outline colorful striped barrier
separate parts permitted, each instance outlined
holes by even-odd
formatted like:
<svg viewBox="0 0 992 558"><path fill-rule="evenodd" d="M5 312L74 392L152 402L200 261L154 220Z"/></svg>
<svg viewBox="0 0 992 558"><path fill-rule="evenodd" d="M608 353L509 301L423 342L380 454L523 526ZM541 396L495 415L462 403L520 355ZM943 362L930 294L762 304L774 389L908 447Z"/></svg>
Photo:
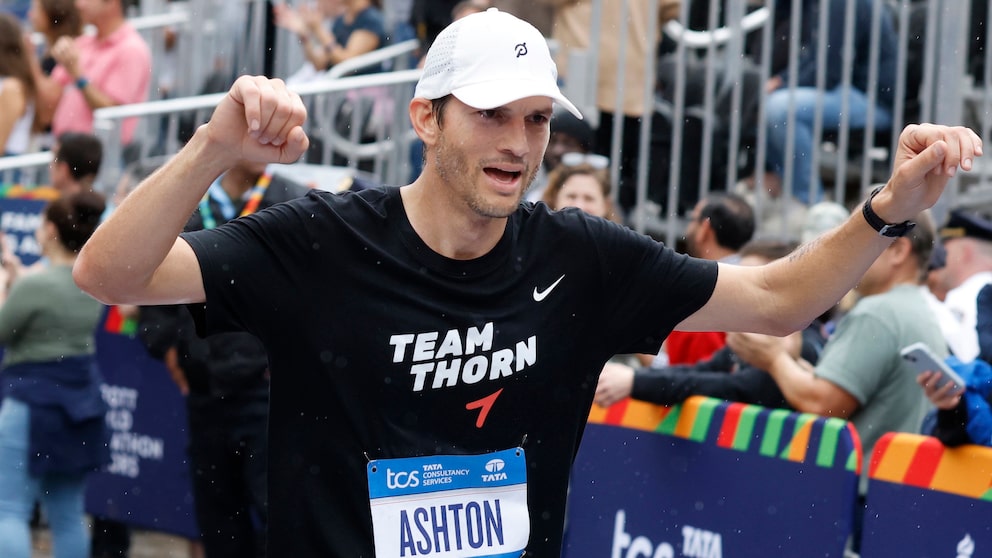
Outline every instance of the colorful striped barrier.
<svg viewBox="0 0 992 558"><path fill-rule="evenodd" d="M681 405L665 408L628 400L608 409L594 407L575 463L569 507L565 557L595 556L708 557L732 556L807 556L813 547L817 556L841 556L851 530L861 458L860 439L847 421L694 396Z"/></svg>
<svg viewBox="0 0 992 558"><path fill-rule="evenodd" d="M947 448L934 438L915 434L891 433L879 440L871 460L861 556L865 558L879 558L893 556L946 556L963 558L992 555L992 524L988 519L992 514L992 448L975 445Z"/></svg>

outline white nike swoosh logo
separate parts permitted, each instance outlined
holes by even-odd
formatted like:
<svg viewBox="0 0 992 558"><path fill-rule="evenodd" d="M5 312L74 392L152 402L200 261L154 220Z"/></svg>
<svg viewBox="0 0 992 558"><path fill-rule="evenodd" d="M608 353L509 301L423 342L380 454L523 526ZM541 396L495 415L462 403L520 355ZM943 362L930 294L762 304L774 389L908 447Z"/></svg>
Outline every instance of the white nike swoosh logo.
<svg viewBox="0 0 992 558"><path fill-rule="evenodd" d="M537 287L535 287L533 293L533 297L534 301L539 302L545 299L558 284L564 279L565 275L564 274L560 277L552 284L543 291L539 291Z"/></svg>

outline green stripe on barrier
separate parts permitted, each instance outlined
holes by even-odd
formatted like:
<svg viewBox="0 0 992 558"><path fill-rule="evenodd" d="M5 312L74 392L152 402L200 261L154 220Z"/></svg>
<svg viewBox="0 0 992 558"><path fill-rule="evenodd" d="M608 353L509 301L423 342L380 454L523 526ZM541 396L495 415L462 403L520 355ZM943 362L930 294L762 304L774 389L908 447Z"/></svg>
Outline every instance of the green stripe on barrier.
<svg viewBox="0 0 992 558"><path fill-rule="evenodd" d="M816 464L820 466L829 468L833 466L837 458L837 450L841 432L846 429L846 421L833 417L825 420L823 425L820 442L816 458Z"/></svg>
<svg viewBox="0 0 992 558"><path fill-rule="evenodd" d="M762 410L760 407L749 405L741 411L732 445L733 449L744 451L748 449L753 436L756 420Z"/></svg>
<svg viewBox="0 0 992 558"><path fill-rule="evenodd" d="M689 438L694 441L701 442L705 441L716 409L722 402L720 400L707 398L699 406L695 418L692 425L692 429Z"/></svg>
<svg viewBox="0 0 992 558"><path fill-rule="evenodd" d="M847 462L845 467L846 471L855 472L858 470L859 464L858 456L858 452L852 451L848 456Z"/></svg>
<svg viewBox="0 0 992 558"><path fill-rule="evenodd" d="M683 408L683 404L674 405L656 429L656 432L668 435L674 435L675 430L678 423L678 420Z"/></svg>
<svg viewBox="0 0 992 558"><path fill-rule="evenodd" d="M761 443L759 454L769 457L776 457L781 438L785 420L790 415L790 411L782 409L777 409L770 412Z"/></svg>

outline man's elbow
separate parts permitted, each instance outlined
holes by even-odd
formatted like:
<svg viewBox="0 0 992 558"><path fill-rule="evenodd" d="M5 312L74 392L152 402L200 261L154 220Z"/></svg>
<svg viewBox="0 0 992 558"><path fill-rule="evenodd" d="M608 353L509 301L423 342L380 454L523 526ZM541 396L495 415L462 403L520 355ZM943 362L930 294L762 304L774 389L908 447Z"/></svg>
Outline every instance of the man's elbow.
<svg viewBox="0 0 992 558"><path fill-rule="evenodd" d="M77 259L73 266L72 271L73 280L80 289L95 299L105 304L119 304L123 302L115 297L115 290L112 285L108 283L108 278L102 273L99 265L94 264L92 260L81 255Z"/></svg>

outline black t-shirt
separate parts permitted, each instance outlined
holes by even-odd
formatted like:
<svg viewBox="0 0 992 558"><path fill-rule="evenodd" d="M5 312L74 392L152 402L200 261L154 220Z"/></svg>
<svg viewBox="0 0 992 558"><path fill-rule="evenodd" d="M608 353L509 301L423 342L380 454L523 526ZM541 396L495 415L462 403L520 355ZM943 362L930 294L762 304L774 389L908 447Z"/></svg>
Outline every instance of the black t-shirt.
<svg viewBox="0 0 992 558"><path fill-rule="evenodd" d="M542 204L524 204L509 218L505 234L494 249L480 258L461 262L440 256L424 244L408 222L398 188L378 188L348 194L313 193L210 231L184 234L199 259L207 295L206 332L245 329L260 337L269 353L271 374L269 485L269 542L272 556L369 558L374 553L366 470L367 460L442 454L479 454L522 446L526 452L531 529L528 556L559 556L568 476L603 363L617 353L655 351L669 330L708 301L716 281L716 264L679 255L641 234L572 209L553 213ZM478 402L488 397L492 403L480 409Z"/></svg>

